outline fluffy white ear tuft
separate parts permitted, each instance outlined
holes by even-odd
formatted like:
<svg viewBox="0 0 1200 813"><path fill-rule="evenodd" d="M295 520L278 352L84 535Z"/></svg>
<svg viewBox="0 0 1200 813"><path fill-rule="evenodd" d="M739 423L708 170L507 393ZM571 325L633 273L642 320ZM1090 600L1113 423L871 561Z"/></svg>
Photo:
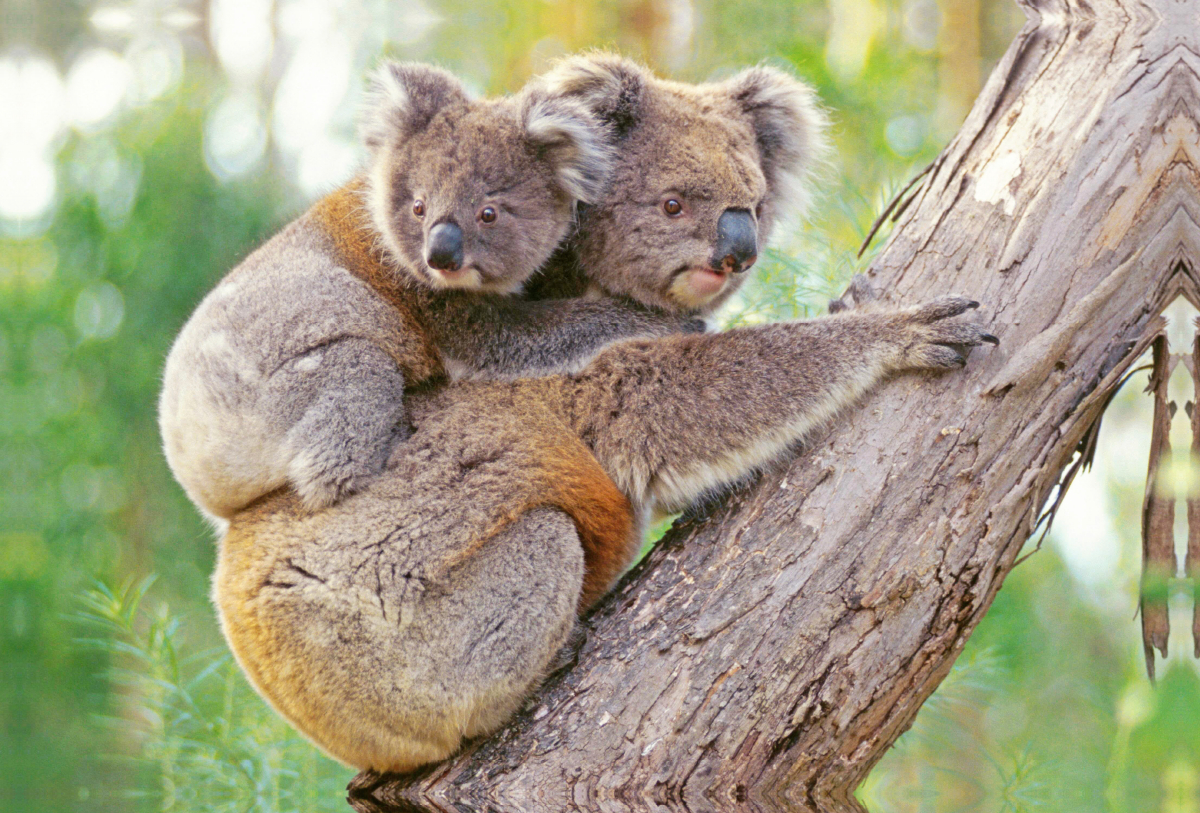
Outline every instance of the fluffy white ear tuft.
<svg viewBox="0 0 1200 813"><path fill-rule="evenodd" d="M572 198L585 203L595 203L604 192L613 163L614 156L609 137L609 128L603 124L580 102L548 94L543 87L533 86L526 94L523 104L523 120L526 136L553 168L560 185Z"/></svg>
<svg viewBox="0 0 1200 813"><path fill-rule="evenodd" d="M826 133L828 121L811 87L802 81L778 69L762 65L740 72L725 83L731 97L749 117L754 130L771 202L777 208L802 212L808 207L812 176L828 152Z"/></svg>
<svg viewBox="0 0 1200 813"><path fill-rule="evenodd" d="M385 62L372 71L359 125L359 137L372 153L398 136L407 136L425 127L438 111L450 104L466 102L470 99L460 81L447 71L428 64L411 62Z"/></svg>
<svg viewBox="0 0 1200 813"><path fill-rule="evenodd" d="M642 95L650 72L631 60L612 53L599 51L591 53L576 55L558 61L541 79L550 95L574 99L580 102L612 129L615 138L620 139L638 121Z"/></svg>

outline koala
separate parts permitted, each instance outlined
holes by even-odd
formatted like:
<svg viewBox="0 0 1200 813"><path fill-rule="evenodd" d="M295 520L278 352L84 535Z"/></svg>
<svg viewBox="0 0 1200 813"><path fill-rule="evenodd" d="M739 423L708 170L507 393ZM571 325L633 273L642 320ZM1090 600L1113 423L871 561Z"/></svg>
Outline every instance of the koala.
<svg viewBox="0 0 1200 813"><path fill-rule="evenodd" d="M597 200L612 161L608 129L584 104L535 86L514 97L472 100L454 76L425 64L387 63L374 74L361 133L370 157L366 176L329 195L234 268L198 306L167 356L159 420L168 464L190 497L205 512L221 521L265 494L287 484L313 511L361 488L384 469L391 451L410 431L404 412L404 390L444 377L504 377L576 369L601 347L616 339L702 329L703 324L612 297L564 302L534 302L510 297L549 259L572 225L576 202Z"/></svg>
<svg viewBox="0 0 1200 813"><path fill-rule="evenodd" d="M487 735L511 717L549 672L579 617L605 594L636 555L647 510L680 508L763 467L887 378L910 371L950 371L965 365L964 348L999 341L977 324L955 318L979 304L962 296L943 296L909 308L866 304L825 318L620 342L605 347L578 371L504 381L460 381L407 396L415 431L397 450L393 467L364 489L321 513L305 513L299 496L281 491L235 515L220 545L213 595L227 641L254 686L284 717L335 758L364 770L407 771L450 756L466 738ZM600 53L566 59L542 79L550 91L585 105L615 130L617 154L611 186L583 213L555 284L583 286L680 313L703 313L724 301L741 284L779 212L802 197L811 164L820 151L823 119L807 86L784 73L759 66L715 84L689 85L662 80L626 59Z"/></svg>

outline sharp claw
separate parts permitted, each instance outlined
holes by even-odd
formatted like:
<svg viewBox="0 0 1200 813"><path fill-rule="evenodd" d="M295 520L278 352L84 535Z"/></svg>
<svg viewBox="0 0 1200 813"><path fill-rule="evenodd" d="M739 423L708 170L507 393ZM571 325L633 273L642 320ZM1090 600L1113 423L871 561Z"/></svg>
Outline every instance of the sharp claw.
<svg viewBox="0 0 1200 813"><path fill-rule="evenodd" d="M980 302L972 300L968 302L967 307L971 309L976 309L980 306Z"/></svg>
<svg viewBox="0 0 1200 813"><path fill-rule="evenodd" d="M1000 342L998 337L992 334L988 333L982 333L979 338L984 342L990 343L998 346Z"/></svg>

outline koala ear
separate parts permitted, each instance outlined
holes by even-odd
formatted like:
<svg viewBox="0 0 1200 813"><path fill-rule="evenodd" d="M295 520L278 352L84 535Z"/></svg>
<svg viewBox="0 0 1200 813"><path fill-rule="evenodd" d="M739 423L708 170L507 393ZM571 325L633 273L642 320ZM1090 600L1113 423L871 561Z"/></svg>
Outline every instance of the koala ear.
<svg viewBox="0 0 1200 813"><path fill-rule="evenodd" d="M649 72L631 60L612 53L597 52L572 56L559 61L541 79L551 94L577 100L611 128L614 137L619 140L637 123Z"/></svg>
<svg viewBox="0 0 1200 813"><path fill-rule="evenodd" d="M731 98L749 118L755 133L762 166L772 201L778 207L803 210L809 201L808 185L811 175L828 151L825 133L829 121L818 104L814 91L808 85L784 72L767 66L758 66L740 72L725 83Z"/></svg>
<svg viewBox="0 0 1200 813"><path fill-rule="evenodd" d="M469 98L460 81L447 71L428 64L409 62L385 62L372 72L359 127L360 140L373 152L399 134L409 135L425 127L437 112L448 105L468 102Z"/></svg>
<svg viewBox="0 0 1200 813"><path fill-rule="evenodd" d="M575 199L587 203L594 203L600 198L607 182L613 159L608 130L587 108L577 101L552 95L536 86L525 93L522 110L524 130L528 140L550 164L562 188Z"/></svg>

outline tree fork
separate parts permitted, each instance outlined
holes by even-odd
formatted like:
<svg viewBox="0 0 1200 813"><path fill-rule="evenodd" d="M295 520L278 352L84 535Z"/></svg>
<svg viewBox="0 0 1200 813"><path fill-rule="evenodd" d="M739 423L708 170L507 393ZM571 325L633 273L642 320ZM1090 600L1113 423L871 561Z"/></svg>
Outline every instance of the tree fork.
<svg viewBox="0 0 1200 813"><path fill-rule="evenodd" d="M576 667L540 691L528 711L495 736L417 777L358 776L350 786L352 805L360 811L858 810L852 791L914 717L947 672L1007 575L1050 495L1130 365L1159 331L1161 310L1180 294L1200 306L1200 0L1039 0L1024 6L1030 19L993 73L961 130L901 205L898 226L868 274L887 300L906 304L953 291L977 298L1003 344L976 354L961 374L897 379L812 443L803 456L672 531L588 621L588 638Z"/></svg>

